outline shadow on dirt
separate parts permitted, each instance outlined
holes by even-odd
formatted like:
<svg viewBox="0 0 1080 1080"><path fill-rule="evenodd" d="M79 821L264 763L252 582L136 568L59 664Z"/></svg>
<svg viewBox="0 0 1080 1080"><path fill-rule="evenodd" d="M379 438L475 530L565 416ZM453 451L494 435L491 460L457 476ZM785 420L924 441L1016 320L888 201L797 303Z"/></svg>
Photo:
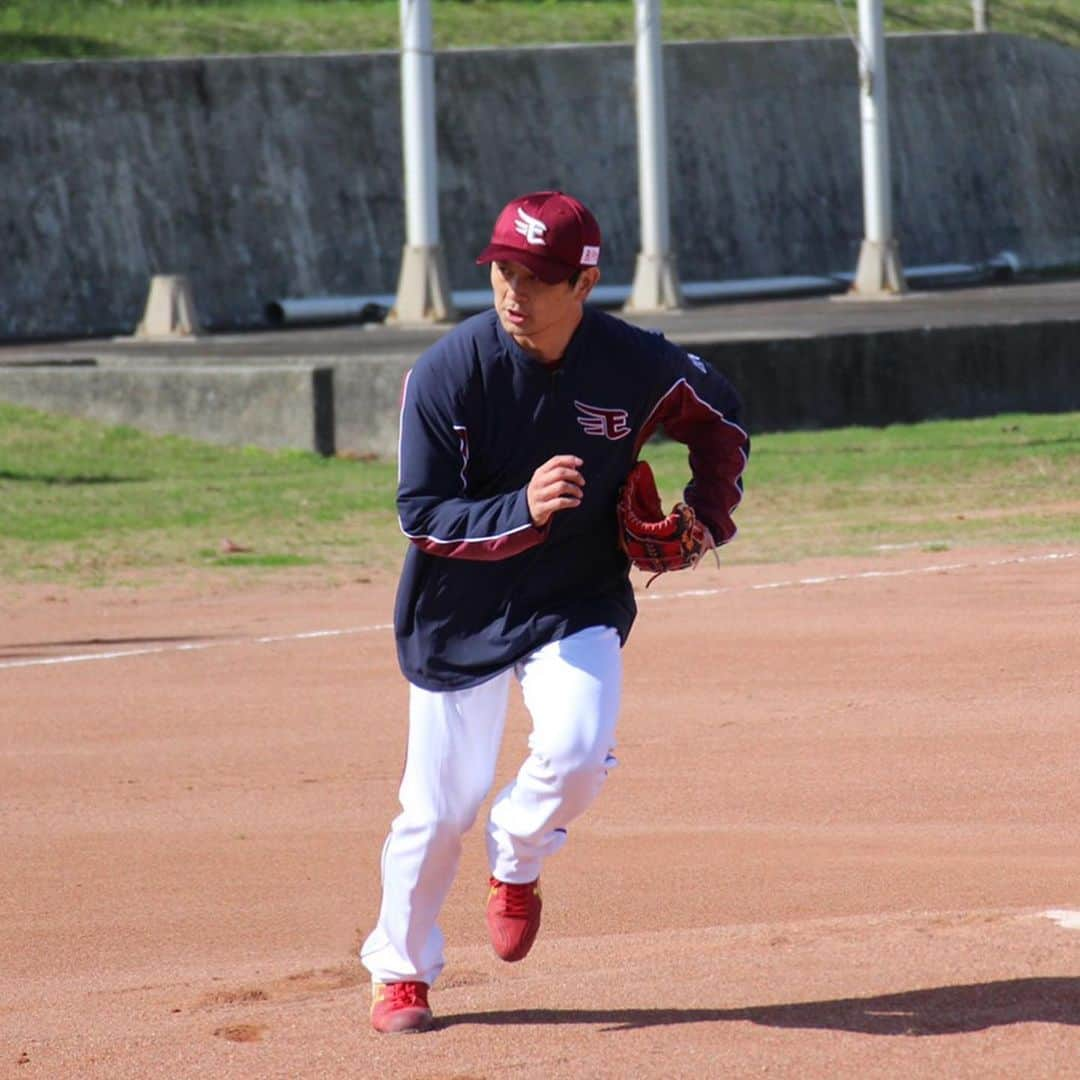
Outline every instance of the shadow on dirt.
<svg viewBox="0 0 1080 1080"><path fill-rule="evenodd" d="M128 645L162 644L216 639L222 635L204 634L193 635L185 634L175 634L175 635L87 637L81 638L12 643L7 647L14 648L77 647L107 645L111 646Z"/></svg>
<svg viewBox="0 0 1080 1080"><path fill-rule="evenodd" d="M939 987L869 997L728 1009L678 1009L674 1008L597 1010L526 1009L443 1016L436 1023L441 1028L462 1024L509 1025L598 1024L604 1032L680 1024L743 1021L776 1028L822 1029L877 1035L923 1036L957 1034L1019 1023L1050 1023L1080 1025L1080 978L1058 977L1008 980L981 984Z"/></svg>
<svg viewBox="0 0 1080 1080"><path fill-rule="evenodd" d="M193 648L205 643L223 639L223 635L201 634L197 635L170 635L115 637L92 637L76 639L9 643L0 647L0 660L24 660L55 657L57 650L102 647L115 648L134 647L134 651L144 648L166 647L174 644L181 650L186 644Z"/></svg>

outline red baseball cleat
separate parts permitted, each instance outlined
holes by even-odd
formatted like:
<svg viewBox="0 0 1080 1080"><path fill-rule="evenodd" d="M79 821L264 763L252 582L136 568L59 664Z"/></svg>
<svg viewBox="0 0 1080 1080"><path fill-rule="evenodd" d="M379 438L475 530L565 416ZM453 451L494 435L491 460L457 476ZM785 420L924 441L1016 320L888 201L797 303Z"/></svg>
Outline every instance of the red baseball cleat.
<svg viewBox="0 0 1080 1080"><path fill-rule="evenodd" d="M523 959L530 951L540 926L542 902L539 880L524 884L510 884L491 877L486 914L490 940L497 955L506 962L514 962Z"/></svg>
<svg viewBox="0 0 1080 1080"><path fill-rule="evenodd" d="M429 1029L433 1019L427 998L428 984L416 981L404 981L387 984L372 983L371 1022L376 1031L389 1034L422 1032Z"/></svg>

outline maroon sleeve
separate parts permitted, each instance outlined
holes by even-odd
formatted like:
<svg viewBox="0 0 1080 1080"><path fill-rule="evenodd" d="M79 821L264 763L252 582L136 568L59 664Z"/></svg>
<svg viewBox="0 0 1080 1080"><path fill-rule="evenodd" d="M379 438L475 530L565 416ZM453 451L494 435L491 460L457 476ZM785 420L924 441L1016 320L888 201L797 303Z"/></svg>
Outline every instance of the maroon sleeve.
<svg viewBox="0 0 1080 1080"><path fill-rule="evenodd" d="M692 478L684 493L685 500L709 529L718 545L728 543L737 532L732 516L742 497L742 475L749 455L749 437L738 422L741 406L738 395L725 378L705 365L699 358L690 356L692 370L675 380L657 402L638 439L639 449L658 428L662 428L669 437L687 445Z"/></svg>

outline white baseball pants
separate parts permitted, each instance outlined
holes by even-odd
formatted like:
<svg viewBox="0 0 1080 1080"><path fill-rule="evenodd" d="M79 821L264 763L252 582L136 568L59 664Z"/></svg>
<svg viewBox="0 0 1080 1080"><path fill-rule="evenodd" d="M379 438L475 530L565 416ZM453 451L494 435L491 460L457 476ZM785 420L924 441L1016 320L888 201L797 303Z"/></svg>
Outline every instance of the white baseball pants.
<svg viewBox="0 0 1080 1080"><path fill-rule="evenodd" d="M481 685L461 691L437 693L411 686L407 759L399 793L402 811L394 820L382 854L382 901L378 923L361 948L361 960L377 982L422 981L432 985L442 969L444 939L436 921L458 869L462 840L492 787L505 721L511 677L518 677L533 726L529 741L530 754L514 778L494 799L487 827L487 850L492 876L509 883L527 883L539 877L543 861L564 845L567 826L591 804L616 761L612 755L622 676L620 641L614 628L593 627L541 647L508 670Z"/></svg>

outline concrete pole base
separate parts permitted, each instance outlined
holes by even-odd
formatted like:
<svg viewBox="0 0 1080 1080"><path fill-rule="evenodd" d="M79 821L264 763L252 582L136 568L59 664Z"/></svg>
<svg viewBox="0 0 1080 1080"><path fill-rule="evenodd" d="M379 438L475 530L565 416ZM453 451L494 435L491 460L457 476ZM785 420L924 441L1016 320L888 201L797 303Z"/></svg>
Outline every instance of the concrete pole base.
<svg viewBox="0 0 1080 1080"><path fill-rule="evenodd" d="M448 322L456 319L443 253L440 246L407 246L403 250L395 303L386 320L388 324L406 324Z"/></svg>
<svg viewBox="0 0 1080 1080"><path fill-rule="evenodd" d="M154 275L151 280L143 318L138 324L134 337L147 339L162 338L171 339L196 337L202 333L195 308L190 283L185 275Z"/></svg>
<svg viewBox="0 0 1080 1080"><path fill-rule="evenodd" d="M861 247L853 285L848 295L852 299L884 299L900 296L908 291L895 240L881 242L864 239Z"/></svg>
<svg viewBox="0 0 1080 1080"><path fill-rule="evenodd" d="M675 257L672 253L657 255L639 252L636 260L635 273L630 295L622 310L629 312L648 312L677 310L685 305L677 270Z"/></svg>

